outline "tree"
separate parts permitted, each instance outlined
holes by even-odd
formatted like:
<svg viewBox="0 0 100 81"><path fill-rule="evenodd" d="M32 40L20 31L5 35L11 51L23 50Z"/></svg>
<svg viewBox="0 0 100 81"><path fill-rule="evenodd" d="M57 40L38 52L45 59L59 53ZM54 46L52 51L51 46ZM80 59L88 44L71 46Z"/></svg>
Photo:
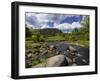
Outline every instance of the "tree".
<svg viewBox="0 0 100 81"><path fill-rule="evenodd" d="M25 33L26 37L32 37L32 33L28 27L25 28Z"/></svg>
<svg viewBox="0 0 100 81"><path fill-rule="evenodd" d="M84 26L83 27L89 28L90 25L89 24L90 21L89 16L86 16L82 22L80 23Z"/></svg>
<svg viewBox="0 0 100 81"><path fill-rule="evenodd" d="M82 40L87 41L89 40L89 16L85 16L84 20L81 22L82 26L80 29L75 28L73 31L70 36L71 36L69 39L74 41L75 40L77 41L80 40L84 41Z"/></svg>

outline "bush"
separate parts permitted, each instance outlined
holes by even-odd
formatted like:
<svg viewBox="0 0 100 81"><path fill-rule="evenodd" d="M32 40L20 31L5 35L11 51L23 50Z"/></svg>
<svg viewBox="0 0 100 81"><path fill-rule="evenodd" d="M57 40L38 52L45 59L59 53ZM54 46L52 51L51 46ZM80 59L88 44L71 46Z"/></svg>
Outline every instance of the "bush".
<svg viewBox="0 0 100 81"><path fill-rule="evenodd" d="M39 37L36 35L32 35L32 41L34 42L38 42L39 41Z"/></svg>

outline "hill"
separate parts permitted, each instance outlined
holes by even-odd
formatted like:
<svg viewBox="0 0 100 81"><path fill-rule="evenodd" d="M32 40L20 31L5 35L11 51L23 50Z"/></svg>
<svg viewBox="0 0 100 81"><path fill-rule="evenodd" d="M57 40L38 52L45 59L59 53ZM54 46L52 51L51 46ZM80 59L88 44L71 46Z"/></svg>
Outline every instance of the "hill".
<svg viewBox="0 0 100 81"><path fill-rule="evenodd" d="M44 29L39 29L37 30L41 35L46 36L53 36L58 34L62 34L62 31L58 29L54 28L46 28Z"/></svg>

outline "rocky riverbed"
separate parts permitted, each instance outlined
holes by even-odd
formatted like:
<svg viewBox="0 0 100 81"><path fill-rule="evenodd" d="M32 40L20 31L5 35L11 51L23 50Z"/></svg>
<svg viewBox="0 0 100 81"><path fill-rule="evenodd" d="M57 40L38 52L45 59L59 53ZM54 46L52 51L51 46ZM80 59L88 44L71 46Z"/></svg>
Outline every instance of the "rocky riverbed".
<svg viewBox="0 0 100 81"><path fill-rule="evenodd" d="M84 65L89 65L89 47L83 47L79 45L76 45L65 42L50 42L48 43L43 43L31 44L31 47L28 47L28 45L26 45L26 68L39 67L51 67L66 66L73 66L77 65L75 66Z"/></svg>

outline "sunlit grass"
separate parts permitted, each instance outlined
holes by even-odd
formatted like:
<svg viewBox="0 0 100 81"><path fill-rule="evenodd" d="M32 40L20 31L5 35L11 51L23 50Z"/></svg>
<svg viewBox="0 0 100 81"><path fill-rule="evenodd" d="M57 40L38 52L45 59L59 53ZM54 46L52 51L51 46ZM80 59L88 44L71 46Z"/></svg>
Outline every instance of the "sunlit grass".
<svg viewBox="0 0 100 81"><path fill-rule="evenodd" d="M52 36L47 38L47 41L64 41L66 39L62 36L57 36L59 35L55 36Z"/></svg>

